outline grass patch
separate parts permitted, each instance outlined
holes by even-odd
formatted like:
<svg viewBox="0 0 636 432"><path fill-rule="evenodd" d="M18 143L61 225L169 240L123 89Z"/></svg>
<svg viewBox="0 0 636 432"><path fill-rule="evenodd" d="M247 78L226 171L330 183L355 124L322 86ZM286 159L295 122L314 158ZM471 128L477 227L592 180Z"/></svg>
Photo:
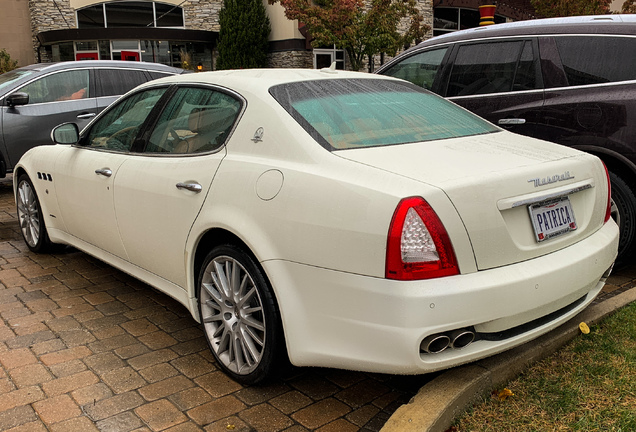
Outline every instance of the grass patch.
<svg viewBox="0 0 636 432"><path fill-rule="evenodd" d="M506 386L514 395L501 400L498 396L500 389L457 419L450 430L460 432L498 431L612 431L619 432L636 431L636 303L632 303L592 328L589 335L581 334L561 350L532 367Z"/></svg>

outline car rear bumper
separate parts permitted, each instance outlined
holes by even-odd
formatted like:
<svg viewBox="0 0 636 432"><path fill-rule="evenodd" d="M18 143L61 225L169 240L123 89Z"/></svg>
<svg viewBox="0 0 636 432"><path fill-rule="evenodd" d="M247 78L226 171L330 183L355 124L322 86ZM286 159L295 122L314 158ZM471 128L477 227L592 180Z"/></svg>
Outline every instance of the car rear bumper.
<svg viewBox="0 0 636 432"><path fill-rule="evenodd" d="M591 303L602 288L616 255L619 228L611 221L591 236L569 247L538 258L499 268L431 280L402 282L341 272L280 260L267 261L262 264L274 287L280 306L290 360L298 366L320 366L385 373L407 374L426 373L459 365L498 353L533 339L564 323ZM420 345L425 338L438 333L448 333L458 329L470 329L482 337L462 349L449 348L437 354L421 352Z"/></svg>

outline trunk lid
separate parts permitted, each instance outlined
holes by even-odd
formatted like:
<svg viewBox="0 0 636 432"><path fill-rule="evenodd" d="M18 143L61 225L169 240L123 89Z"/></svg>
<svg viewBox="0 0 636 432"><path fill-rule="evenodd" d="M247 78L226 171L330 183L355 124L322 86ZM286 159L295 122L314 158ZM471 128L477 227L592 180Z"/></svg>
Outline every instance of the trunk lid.
<svg viewBox="0 0 636 432"><path fill-rule="evenodd" d="M604 222L607 199L606 174L600 161L594 156L551 143L502 131L491 134L402 145L338 151L333 153L338 156L423 182L442 189L453 203L467 230L479 270L502 266L548 254L577 242L599 229ZM549 238L550 232L557 232L555 236ZM542 233L548 238L539 239ZM535 207L533 215L529 207Z"/></svg>

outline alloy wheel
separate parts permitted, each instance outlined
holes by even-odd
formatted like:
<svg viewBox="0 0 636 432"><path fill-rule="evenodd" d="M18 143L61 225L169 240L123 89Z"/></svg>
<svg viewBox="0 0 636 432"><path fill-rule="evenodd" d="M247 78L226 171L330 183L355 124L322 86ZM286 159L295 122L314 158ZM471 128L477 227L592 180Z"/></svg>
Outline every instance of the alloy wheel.
<svg viewBox="0 0 636 432"><path fill-rule="evenodd" d="M201 318L212 349L221 363L229 370L238 375L249 375L259 366L265 350L266 330L265 315L260 294L252 276L238 260L228 256L217 256L208 263L201 281Z"/></svg>
<svg viewBox="0 0 636 432"><path fill-rule="evenodd" d="M17 210L19 223L24 239L31 248L35 248L38 244L41 234L41 217L39 205L34 191L31 185L28 181L24 180L18 184L17 205Z"/></svg>

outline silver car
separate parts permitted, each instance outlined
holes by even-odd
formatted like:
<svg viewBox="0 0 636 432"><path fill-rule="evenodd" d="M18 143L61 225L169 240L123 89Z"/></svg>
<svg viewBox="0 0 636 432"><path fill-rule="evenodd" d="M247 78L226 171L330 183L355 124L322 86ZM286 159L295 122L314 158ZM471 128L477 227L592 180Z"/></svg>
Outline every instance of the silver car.
<svg viewBox="0 0 636 432"><path fill-rule="evenodd" d="M48 143L53 144L50 135L51 129L62 122L74 122L81 128L119 96L140 84L154 79L182 73L184 70L156 63L115 61L76 61L70 62L36 64L16 69L0 75L0 177L5 177L7 172L11 172L19 159L29 148Z"/></svg>

